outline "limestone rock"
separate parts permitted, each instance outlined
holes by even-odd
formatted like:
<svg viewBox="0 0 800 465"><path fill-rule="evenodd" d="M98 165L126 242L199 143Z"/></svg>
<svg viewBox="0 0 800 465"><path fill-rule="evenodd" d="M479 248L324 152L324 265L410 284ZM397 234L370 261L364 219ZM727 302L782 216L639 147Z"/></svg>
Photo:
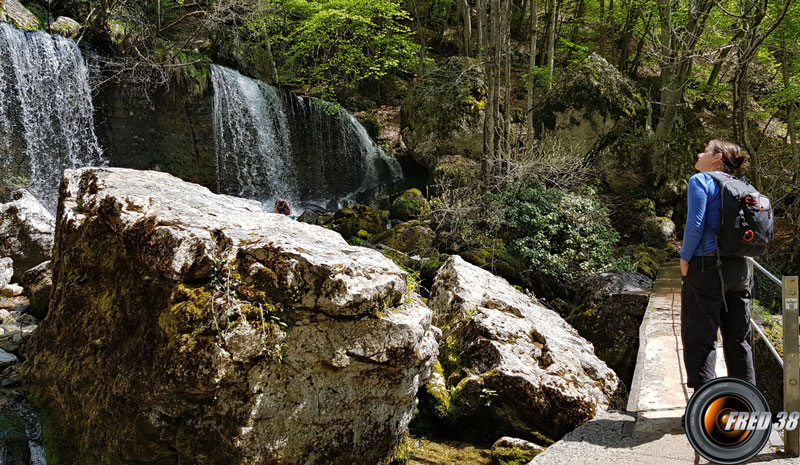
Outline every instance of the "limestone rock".
<svg viewBox="0 0 800 465"><path fill-rule="evenodd" d="M636 91L632 82L602 57L594 53L589 56L549 93L532 114L535 128L539 131L537 135L541 139L540 148L544 153L581 160L591 158L604 148L614 136L626 130L645 126L643 119L647 113L645 102ZM620 164L613 158L604 159L596 166L604 168L599 173L603 179L612 182L626 172L621 169L613 169ZM603 153L611 158L618 153Z"/></svg>
<svg viewBox="0 0 800 465"><path fill-rule="evenodd" d="M8 257L0 258L0 288L4 287L11 282L13 275L13 260Z"/></svg>
<svg viewBox="0 0 800 465"><path fill-rule="evenodd" d="M504 434L545 443L559 438L607 407L620 405L625 388L614 373L594 353L592 346L558 315L512 287L505 280L466 262L458 256L451 256L440 270L434 283L428 303L434 314L434 323L443 330L440 358L451 396L448 418L454 428L476 440L494 440Z"/></svg>
<svg viewBox="0 0 800 465"><path fill-rule="evenodd" d="M577 329L579 333L594 344L596 355L613 369L624 382L630 386L638 352L638 334L642 319L647 309L652 284L647 277L638 273L621 271L596 274L589 277L581 284L577 299L578 306L566 319Z"/></svg>
<svg viewBox="0 0 800 465"><path fill-rule="evenodd" d="M492 463L500 465L524 465L531 461L534 457L545 450L545 448L532 442L517 438L505 436L496 441L492 446L491 453Z"/></svg>
<svg viewBox="0 0 800 465"><path fill-rule="evenodd" d="M431 257L438 256L438 252L433 248L433 242L435 238L435 233L426 222L419 220L413 220L398 224L391 229L375 237L374 242L379 243L408 254Z"/></svg>
<svg viewBox="0 0 800 465"><path fill-rule="evenodd" d="M7 256L13 259L15 271L13 279L19 281L24 271L50 259L53 242L55 223L53 216L43 207L33 195L23 189L13 193L10 202L0 205L0 256Z"/></svg>
<svg viewBox="0 0 800 465"><path fill-rule="evenodd" d="M401 134L408 149L417 163L427 167L433 167L440 156L449 154L458 155L469 154L477 156L482 153L484 108L486 103L484 75L480 65L465 57L453 57L424 75L409 92L401 107Z"/></svg>
<svg viewBox="0 0 800 465"><path fill-rule="evenodd" d="M430 214L430 207L428 202L418 189L409 189L404 192L393 201L389 210L390 214L390 218L406 221L418 218Z"/></svg>
<svg viewBox="0 0 800 465"><path fill-rule="evenodd" d="M39 29L39 22L36 16L27 9L22 3L17 0L0 0L0 21L9 21L18 27L24 29Z"/></svg>
<svg viewBox="0 0 800 465"><path fill-rule="evenodd" d="M49 305L49 299L52 286L52 276L51 261L49 260L26 271L23 276L22 281L24 288L24 294L29 298L29 305L28 312L37 318L42 319L46 316Z"/></svg>
<svg viewBox="0 0 800 465"><path fill-rule="evenodd" d="M0 289L0 294L4 297L16 297L22 295L23 291L23 288L17 284L8 284Z"/></svg>
<svg viewBox="0 0 800 465"><path fill-rule="evenodd" d="M0 350L0 368L4 368L17 362L17 358L16 356L1 349Z"/></svg>
<svg viewBox="0 0 800 465"><path fill-rule="evenodd" d="M17 354L26 338L27 340L35 328L35 326L21 326L15 323L12 325L6 325L2 326L5 332L4 334L0 334L0 349L10 353Z"/></svg>
<svg viewBox="0 0 800 465"><path fill-rule="evenodd" d="M77 36L80 31L81 26L78 22L71 18L64 16L59 16L50 26L50 30L55 33L59 34L63 36L71 38Z"/></svg>
<svg viewBox="0 0 800 465"><path fill-rule="evenodd" d="M384 210L377 210L365 205L358 204L351 207L343 208L335 212L332 224L333 229L340 233L345 238L358 236L359 231L363 230L370 235L378 234L387 230L388 216L388 212Z"/></svg>
<svg viewBox="0 0 800 465"><path fill-rule="evenodd" d="M51 413L52 422L43 426L75 449L76 464L123 462L234 464L280 463L327 464L374 464L388 458L401 441L411 417L419 385L428 377L436 348L430 310L416 297L407 294L406 274L374 249L348 246L338 233L261 210L259 202L212 194L208 189L181 181L165 173L104 168L66 170L61 188L50 311L28 343L25 373L33 397Z"/></svg>

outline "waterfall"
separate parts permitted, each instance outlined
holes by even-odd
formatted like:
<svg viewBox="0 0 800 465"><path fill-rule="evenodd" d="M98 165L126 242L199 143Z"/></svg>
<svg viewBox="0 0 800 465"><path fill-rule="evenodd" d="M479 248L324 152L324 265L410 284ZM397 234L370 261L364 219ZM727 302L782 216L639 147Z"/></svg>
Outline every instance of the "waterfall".
<svg viewBox="0 0 800 465"><path fill-rule="evenodd" d="M104 165L105 161L94 132L93 109L88 80L88 69L76 43L69 39L40 32L23 31L5 23L0 23L0 180L8 187L26 187L50 209L54 209L57 202L58 186L64 169L92 165Z"/></svg>
<svg viewBox="0 0 800 465"><path fill-rule="evenodd" d="M261 200L269 209L276 198L288 197L296 208L315 206L333 208L352 203L357 194L385 182L399 178L401 173L398 163L382 151L369 137L365 129L352 115L323 101L298 96L244 76L233 70L212 64L212 82L214 93L214 132L217 161L217 187L222 192Z"/></svg>
<svg viewBox="0 0 800 465"><path fill-rule="evenodd" d="M283 108L278 90L264 83L247 78L228 68L212 65L212 83L214 90L214 100L213 111L215 148L217 155L217 184L220 191L243 197L274 201L278 197L297 198L295 169L289 137L289 123Z"/></svg>

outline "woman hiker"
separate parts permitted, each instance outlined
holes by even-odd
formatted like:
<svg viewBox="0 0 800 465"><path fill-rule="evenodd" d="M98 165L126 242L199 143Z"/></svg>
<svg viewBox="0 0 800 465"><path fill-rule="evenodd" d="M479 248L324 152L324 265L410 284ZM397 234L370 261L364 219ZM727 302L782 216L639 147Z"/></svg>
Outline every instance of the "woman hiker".
<svg viewBox="0 0 800 465"><path fill-rule="evenodd" d="M709 142L704 151L698 154L695 169L700 172L690 178L688 190L688 211L680 262L683 283L681 297L681 333L684 362L688 379L688 387L697 389L717 376L715 372L717 329L721 331L725 361L729 376L755 383L750 336L751 277L745 257L721 255L721 273L723 277L725 304L717 264L715 236L719 234L721 197L721 186L707 173L717 171L733 174L744 167L749 157L734 143L715 139Z"/></svg>

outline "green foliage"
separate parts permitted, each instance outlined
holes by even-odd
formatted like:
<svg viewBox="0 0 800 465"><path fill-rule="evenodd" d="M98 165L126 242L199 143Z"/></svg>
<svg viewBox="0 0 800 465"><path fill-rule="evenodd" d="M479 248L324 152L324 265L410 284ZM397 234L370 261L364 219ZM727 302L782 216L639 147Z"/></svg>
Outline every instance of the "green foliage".
<svg viewBox="0 0 800 465"><path fill-rule="evenodd" d="M160 46L155 48L153 52L153 56L156 62L166 65L171 77L172 77L177 85L186 90L189 95L200 95L207 89L210 77L210 69L209 65L211 61L207 55L197 52L182 50L177 50L170 48L166 42L158 40Z"/></svg>
<svg viewBox="0 0 800 465"><path fill-rule="evenodd" d="M47 10L35 3L28 3L24 5L37 19L39 24L39 28L46 29L49 23L48 19L48 15Z"/></svg>
<svg viewBox="0 0 800 465"><path fill-rule="evenodd" d="M251 31L259 31L284 50L287 65L294 69L300 83L315 87L317 96L334 101L339 96L355 90L362 81L376 81L390 73L410 72L418 57L420 47L411 41L411 29L404 24L410 20L410 15L392 0L336 0L326 1L287 0L281 4L279 9L274 8L267 13L279 15L293 23L291 27L279 27L277 18L269 15L257 17L246 26Z"/></svg>
<svg viewBox="0 0 800 465"><path fill-rule="evenodd" d="M506 227L512 252L521 257L525 265L527 279L533 287L541 289L540 283L547 287L551 295L560 288L564 290L587 275L619 268L633 269L631 260L614 256L614 248L619 240L619 234L611 227L607 209L603 208L594 196L594 192L574 193L538 185L516 185L496 197L501 203L503 223Z"/></svg>

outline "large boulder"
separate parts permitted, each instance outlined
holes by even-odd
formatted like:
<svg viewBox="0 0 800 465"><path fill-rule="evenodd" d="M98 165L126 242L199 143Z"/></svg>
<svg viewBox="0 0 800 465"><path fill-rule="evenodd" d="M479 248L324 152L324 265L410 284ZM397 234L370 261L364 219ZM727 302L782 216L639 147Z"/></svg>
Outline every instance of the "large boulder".
<svg viewBox="0 0 800 465"><path fill-rule="evenodd" d="M578 293L578 304L566 319L580 334L594 345L596 355L612 368L627 385L631 383L638 353L638 341L639 329L649 301L651 282L647 277L638 273L621 271L596 274L584 280Z"/></svg>
<svg viewBox="0 0 800 465"><path fill-rule="evenodd" d="M53 32L69 38L76 37L80 33L81 25L74 19L64 16L59 16L50 26L50 30Z"/></svg>
<svg viewBox="0 0 800 465"><path fill-rule="evenodd" d="M636 91L633 83L602 57L593 53L577 66L536 106L532 114L534 126L540 139L539 150L556 157L574 159L578 164L583 160L594 160L597 167L602 168L599 174L610 182L626 174L623 169L618 171L615 167L639 166L625 159L620 160L616 158L621 152L627 156L629 152L616 150L609 153L602 150L622 133L645 126L647 111L645 102ZM646 155L646 153L633 153L633 155ZM597 160L599 152L604 156Z"/></svg>
<svg viewBox="0 0 800 465"><path fill-rule="evenodd" d="M486 94L485 78L481 65L465 57L452 57L423 76L408 93L401 108L401 135L414 160L421 165L432 168L439 157L446 155L471 155L477 157L482 153L484 108L486 103Z"/></svg>
<svg viewBox="0 0 800 465"><path fill-rule="evenodd" d="M15 270L13 279L18 282L22 277L23 272L49 259L51 254L55 225L55 221L53 217L32 194L25 190L18 190L12 194L10 203L0 204L0 256L6 256L12 258Z"/></svg>
<svg viewBox="0 0 800 465"><path fill-rule="evenodd" d="M387 230L388 220L388 211L382 210L377 210L365 205L357 204L353 206L340 209L335 212L331 228L338 232L345 238L367 236L379 234Z"/></svg>
<svg viewBox="0 0 800 465"><path fill-rule="evenodd" d="M429 223L422 220L413 220L398 224L389 230L373 238L375 243L382 244L405 253L412 255L417 255L423 257L435 257L439 255L433 245L435 234Z"/></svg>
<svg viewBox="0 0 800 465"><path fill-rule="evenodd" d="M53 288L50 312L28 344L24 371L32 397L48 415L43 426L52 451L71 464L137 463L261 464L265 463L374 464L389 458L402 439L413 412L417 387L428 376L436 348L430 310L407 290L406 274L374 249L348 246L338 233L262 211L258 202L219 195L164 173L104 168L65 170L61 191L53 266Z"/></svg>
<svg viewBox="0 0 800 465"><path fill-rule="evenodd" d="M29 300L29 307L27 311L38 319L42 319L46 316L49 305L49 298L52 287L52 274L51 261L48 260L26 271L23 276L22 280L22 284L24 288L24 294Z"/></svg>
<svg viewBox="0 0 800 465"><path fill-rule="evenodd" d="M591 343L584 339L555 312L542 306L530 297L518 291L505 280L466 262L458 256L451 256L441 268L433 285L428 303L434 314L435 324L443 330L440 358L449 393L444 414L445 419L459 435L483 442L495 440L504 435L545 443L555 440L593 417L600 410L621 405L625 391L624 386L606 364L595 356Z"/></svg>
<svg viewBox="0 0 800 465"><path fill-rule="evenodd" d="M0 0L0 21L8 21L23 29L39 29L39 21L36 16L21 3L17 0Z"/></svg>
<svg viewBox="0 0 800 465"><path fill-rule="evenodd" d="M389 209L391 218L406 221L415 219L430 214L430 207L428 202L422 194L419 189L413 188L403 192L393 201Z"/></svg>

